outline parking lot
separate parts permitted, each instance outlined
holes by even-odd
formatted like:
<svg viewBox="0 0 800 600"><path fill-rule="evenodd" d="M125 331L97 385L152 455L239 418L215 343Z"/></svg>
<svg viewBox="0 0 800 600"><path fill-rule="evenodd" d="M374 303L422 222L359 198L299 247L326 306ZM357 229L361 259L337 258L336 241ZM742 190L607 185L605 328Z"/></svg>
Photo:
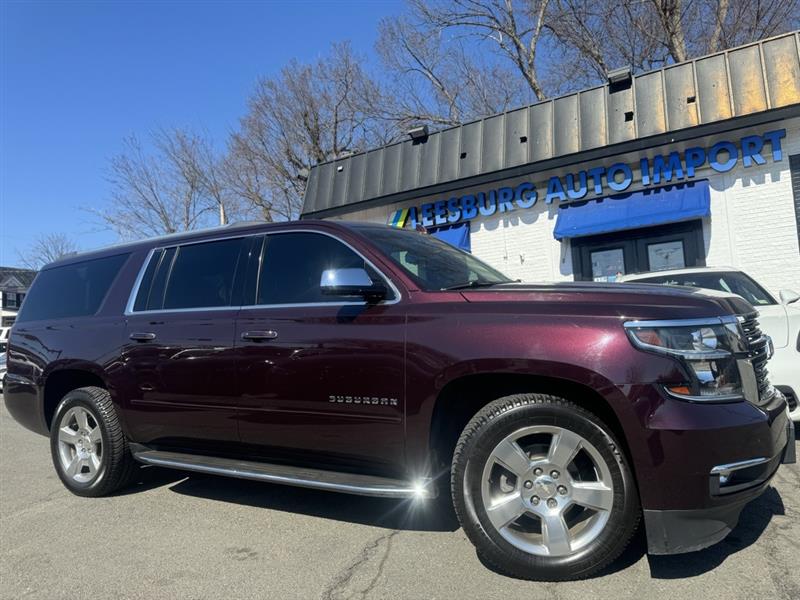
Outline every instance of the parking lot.
<svg viewBox="0 0 800 600"><path fill-rule="evenodd" d="M411 514L405 503L306 490L150 468L141 469L136 485L122 495L100 499L81 499L66 492L51 467L48 440L20 428L2 406L0 413L0 594L1 598L301 598L305 599L384 598L559 598L677 598L710 597L733 598L800 598L800 467L782 467L768 492L746 507L739 526L725 541L706 551L674 557L646 557L642 536L610 570L585 582L539 583L514 580L495 573L482 564L452 515Z"/></svg>

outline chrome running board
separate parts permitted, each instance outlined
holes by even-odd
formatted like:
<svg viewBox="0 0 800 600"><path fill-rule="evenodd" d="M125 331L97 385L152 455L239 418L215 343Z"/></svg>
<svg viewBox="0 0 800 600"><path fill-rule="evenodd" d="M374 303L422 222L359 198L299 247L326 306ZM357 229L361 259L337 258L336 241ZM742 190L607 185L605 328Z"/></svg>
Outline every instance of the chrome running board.
<svg viewBox="0 0 800 600"><path fill-rule="evenodd" d="M405 481L374 476L303 468L251 461L247 461L173 452L152 450L142 446L132 444L133 457L140 462L151 465L209 474L339 492L349 494L390 498L431 498L435 496L434 487L429 480L415 484Z"/></svg>

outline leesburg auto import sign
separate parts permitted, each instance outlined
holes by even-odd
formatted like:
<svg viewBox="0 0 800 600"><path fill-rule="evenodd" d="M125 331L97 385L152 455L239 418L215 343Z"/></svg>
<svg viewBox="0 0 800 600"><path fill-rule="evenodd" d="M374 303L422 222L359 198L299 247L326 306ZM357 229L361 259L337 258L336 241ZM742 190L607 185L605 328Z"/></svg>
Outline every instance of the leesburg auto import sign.
<svg viewBox="0 0 800 600"><path fill-rule="evenodd" d="M692 146L681 153L677 152L640 159L638 183L645 186L670 184L695 177L695 172L707 164L715 171L722 173L732 170L740 160L744 167L765 164L764 147L768 143L772 161L777 162L782 160L781 140L786 136L786 129L781 129L741 138L738 144L728 141L721 141L708 148ZM539 195L533 183L523 182L514 187L501 187L481 192L443 199L421 205L397 210L390 215L388 224L394 227L417 226L431 227L452 224L473 219L479 215L490 216L497 212L505 213L519 209L528 209L536 204ZM623 193L634 183L634 172L627 163L616 163L607 168L601 166L549 178L544 200L547 205L555 201L582 200L592 193L595 198L611 193Z"/></svg>

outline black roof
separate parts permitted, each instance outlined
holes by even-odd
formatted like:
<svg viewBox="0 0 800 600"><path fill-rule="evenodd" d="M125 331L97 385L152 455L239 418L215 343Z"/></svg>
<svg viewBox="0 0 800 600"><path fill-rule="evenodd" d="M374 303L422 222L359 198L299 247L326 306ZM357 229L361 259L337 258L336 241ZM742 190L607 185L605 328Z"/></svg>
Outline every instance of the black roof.
<svg viewBox="0 0 800 600"><path fill-rule="evenodd" d="M22 285L20 286L27 289L32 284L37 272L33 270L13 267L0 267L0 290L12 288L16 288L16 285L12 286L11 283L12 278L17 280Z"/></svg>
<svg viewBox="0 0 800 600"><path fill-rule="evenodd" d="M260 221L244 222L209 228L171 234L116 244L90 251L70 255L47 265L42 269L47 269L57 266L141 250L184 243L197 240L255 234L264 231L301 227L305 228L314 227L329 229L345 228L349 229L361 226L362 224L343 221L311 220L297 221L270 222Z"/></svg>

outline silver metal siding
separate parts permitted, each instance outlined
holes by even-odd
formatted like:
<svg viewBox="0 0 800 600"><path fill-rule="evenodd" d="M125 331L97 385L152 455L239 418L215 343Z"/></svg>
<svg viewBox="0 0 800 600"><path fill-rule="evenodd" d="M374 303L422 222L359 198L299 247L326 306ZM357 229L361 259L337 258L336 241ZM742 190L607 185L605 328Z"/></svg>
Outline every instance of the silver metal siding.
<svg viewBox="0 0 800 600"><path fill-rule="evenodd" d="M483 123L482 149L481 152L482 157L481 172L489 172L498 170L504 167L504 137L505 115L501 114L493 117L487 118Z"/></svg>
<svg viewBox="0 0 800 600"><path fill-rule="evenodd" d="M324 209L330 207L331 204L332 188L333 163L326 163L319 167L320 172L317 187L317 200L318 210Z"/></svg>
<svg viewBox="0 0 800 600"><path fill-rule="evenodd" d="M585 150L607 145L606 134L607 121L605 108L607 91L604 87L590 90L580 93L580 149Z"/></svg>
<svg viewBox="0 0 800 600"><path fill-rule="evenodd" d="M351 203L361 201L364 197L364 186L366 166L367 161L366 154L362 153L352 157L351 161L346 202Z"/></svg>
<svg viewBox="0 0 800 600"><path fill-rule="evenodd" d="M444 130L441 134L440 147L439 176L438 181L450 181L458 178L461 127Z"/></svg>
<svg viewBox="0 0 800 600"><path fill-rule="evenodd" d="M720 54L702 59L696 60L698 92L701 117L703 123L731 118L731 104L727 81L727 69L724 55Z"/></svg>
<svg viewBox="0 0 800 600"><path fill-rule="evenodd" d="M429 136L428 140L424 143L420 144L421 156L420 173L419 180L420 186L426 186L435 184L438 180L439 152L442 135L440 132Z"/></svg>
<svg viewBox="0 0 800 600"><path fill-rule="evenodd" d="M554 112L553 124L554 142L553 151L554 155L560 155L567 154L579 151L578 108L578 95L574 94L566 97L556 99L553 106Z"/></svg>
<svg viewBox="0 0 800 600"><path fill-rule="evenodd" d="M399 182L401 150L401 144L394 144L383 149L383 164L382 195L388 195L399 191Z"/></svg>
<svg viewBox="0 0 800 600"><path fill-rule="evenodd" d="M781 107L800 102L800 55L798 55L798 33L790 36L783 37L763 42L762 47L764 56L765 76L768 88L771 107Z"/></svg>
<svg viewBox="0 0 800 600"><path fill-rule="evenodd" d="M553 110L554 102L543 102L529 107L529 153L528 158L529 162L535 162L553 157L554 153L553 148Z"/></svg>
<svg viewBox="0 0 800 600"><path fill-rule="evenodd" d="M607 93L608 143L613 144L630 140L636 138L636 131L633 92L633 86Z"/></svg>
<svg viewBox="0 0 800 600"><path fill-rule="evenodd" d="M406 190L419 187L419 182L418 184L421 149L424 144L407 141L400 145L402 149L401 154L402 159L399 186L400 191Z"/></svg>
<svg viewBox="0 0 800 600"><path fill-rule="evenodd" d="M666 132L666 122L663 89L661 72L657 71L634 78L634 87L636 98L636 116L638 137L644 137Z"/></svg>
<svg viewBox="0 0 800 600"><path fill-rule="evenodd" d="M365 198L373 198L381 195L381 185L384 151L381 149L367 152L367 162L365 182L365 188L364 192Z"/></svg>
<svg viewBox="0 0 800 600"><path fill-rule="evenodd" d="M734 114L738 116L768 109L767 108L766 92L764 88L764 80L762 76L761 59L758 45L754 45L733 51L728 54L728 59L732 96L733 96Z"/></svg>
<svg viewBox="0 0 800 600"><path fill-rule="evenodd" d="M524 108L510 112L505 115L505 134L504 139L505 153L505 167L509 167L527 163L528 148L531 143L530 137L528 131L528 109ZM521 138L525 138L524 142Z"/></svg>
<svg viewBox="0 0 800 600"><path fill-rule="evenodd" d="M461 128L461 142L459 160L459 177L462 178L480 173L481 159L481 149L482 121L465 124Z"/></svg>
<svg viewBox="0 0 800 600"><path fill-rule="evenodd" d="M347 195L348 180L350 173L350 161L343 159L332 163L334 164L333 175L333 191L330 206L341 206L347 203L346 199Z"/></svg>
<svg viewBox="0 0 800 600"><path fill-rule="evenodd" d="M697 96L695 89L693 64L685 63L666 69L664 74L666 94L667 116L671 129L675 130L698 125Z"/></svg>
<svg viewBox="0 0 800 600"><path fill-rule="evenodd" d="M310 212L318 210L319 196L317 192L318 183L321 171L320 167L315 167L310 170L306 186L304 210Z"/></svg>

